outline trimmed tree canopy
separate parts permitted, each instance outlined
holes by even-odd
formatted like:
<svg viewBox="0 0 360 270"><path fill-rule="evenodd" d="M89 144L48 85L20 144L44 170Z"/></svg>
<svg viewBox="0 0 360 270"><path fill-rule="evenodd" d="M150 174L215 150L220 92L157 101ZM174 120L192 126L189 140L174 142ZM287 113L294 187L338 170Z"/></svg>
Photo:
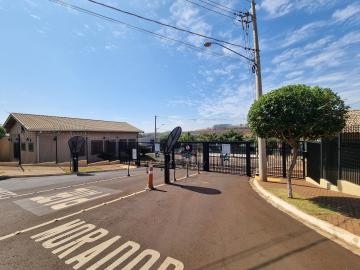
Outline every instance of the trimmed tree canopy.
<svg viewBox="0 0 360 270"><path fill-rule="evenodd" d="M273 91L263 96L253 104L249 112L248 119L249 126L255 134L262 138L276 138L286 142L293 148L292 160L288 170L288 197L293 198L291 179L293 170L295 166L298 154L300 139L308 140L331 136L341 131L345 126L348 107L344 105L344 103L339 96L329 89L317 87L312 87L304 85L289 85Z"/></svg>
<svg viewBox="0 0 360 270"><path fill-rule="evenodd" d="M288 143L292 146L300 139L316 139L331 136L339 132L345 127L348 108L337 94L328 88L312 87L304 85L289 85L273 91L263 96L252 105L248 117L248 122L250 127L254 133L263 138L269 138L274 137L282 140Z"/></svg>
<svg viewBox="0 0 360 270"><path fill-rule="evenodd" d="M4 127L2 126L0 126L0 139L6 135L6 131Z"/></svg>

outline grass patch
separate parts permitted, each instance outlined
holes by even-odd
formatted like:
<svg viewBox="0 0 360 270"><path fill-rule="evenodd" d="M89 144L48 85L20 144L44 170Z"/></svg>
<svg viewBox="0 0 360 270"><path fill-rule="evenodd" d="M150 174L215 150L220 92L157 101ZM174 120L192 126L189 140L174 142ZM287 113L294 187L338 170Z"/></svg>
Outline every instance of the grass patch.
<svg viewBox="0 0 360 270"><path fill-rule="evenodd" d="M309 214L314 216L331 215L335 215L339 214L335 209L335 211L331 209L322 207L308 199L295 192L293 192L293 199L288 198L286 189L269 189L269 191L278 197L287 202L295 206L301 210Z"/></svg>

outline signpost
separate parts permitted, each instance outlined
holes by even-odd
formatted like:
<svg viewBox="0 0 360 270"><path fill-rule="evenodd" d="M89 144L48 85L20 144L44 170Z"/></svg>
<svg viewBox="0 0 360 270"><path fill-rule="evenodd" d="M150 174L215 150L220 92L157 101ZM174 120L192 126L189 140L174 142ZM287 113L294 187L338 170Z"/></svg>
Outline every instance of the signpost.
<svg viewBox="0 0 360 270"><path fill-rule="evenodd" d="M192 145L188 144L184 147L183 155L186 159L186 161L187 179L189 176L189 160L191 159L192 153Z"/></svg>
<svg viewBox="0 0 360 270"><path fill-rule="evenodd" d="M160 144L156 143L155 144L155 157L158 158L160 157Z"/></svg>
<svg viewBox="0 0 360 270"><path fill-rule="evenodd" d="M229 161L231 153L231 145L229 144L222 144L222 153L223 161Z"/></svg>
<svg viewBox="0 0 360 270"><path fill-rule="evenodd" d="M137 159L137 149L135 148L134 147L131 151L131 159L129 157L128 164L128 175L130 178L130 164L131 160L138 160Z"/></svg>

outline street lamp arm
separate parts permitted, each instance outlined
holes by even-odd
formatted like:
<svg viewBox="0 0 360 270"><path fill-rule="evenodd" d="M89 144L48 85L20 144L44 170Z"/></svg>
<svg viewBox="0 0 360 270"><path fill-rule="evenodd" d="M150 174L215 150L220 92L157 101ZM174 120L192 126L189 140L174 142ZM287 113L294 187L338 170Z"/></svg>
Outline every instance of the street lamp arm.
<svg viewBox="0 0 360 270"><path fill-rule="evenodd" d="M204 43L205 48L206 47L210 47L213 44L215 44L228 50L245 59L251 62L256 65L255 63L255 59L251 59L246 56L243 55L232 49L228 47L223 45L223 44L216 42L208 42Z"/></svg>

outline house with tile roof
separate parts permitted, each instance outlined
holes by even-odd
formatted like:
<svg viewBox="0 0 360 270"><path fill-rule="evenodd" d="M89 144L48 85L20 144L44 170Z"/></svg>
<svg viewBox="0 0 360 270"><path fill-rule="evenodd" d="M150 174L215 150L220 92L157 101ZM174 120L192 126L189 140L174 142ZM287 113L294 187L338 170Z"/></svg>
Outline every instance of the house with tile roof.
<svg viewBox="0 0 360 270"><path fill-rule="evenodd" d="M360 110L350 110L348 114L348 117L346 125L345 132L351 132L351 130L355 128L355 129L359 129L360 127Z"/></svg>
<svg viewBox="0 0 360 270"><path fill-rule="evenodd" d="M55 116L18 113L11 113L3 125L9 135L8 140L10 143L10 161L16 161L20 160L22 164L27 164L51 162L61 163L70 161L70 151L68 145L68 140L74 136L83 136L87 142L81 151L79 158L88 162L95 162L101 160L101 154L106 153L113 156L116 159L119 155L119 144L126 142L136 142L139 134L141 130L125 122L106 121Z"/></svg>

